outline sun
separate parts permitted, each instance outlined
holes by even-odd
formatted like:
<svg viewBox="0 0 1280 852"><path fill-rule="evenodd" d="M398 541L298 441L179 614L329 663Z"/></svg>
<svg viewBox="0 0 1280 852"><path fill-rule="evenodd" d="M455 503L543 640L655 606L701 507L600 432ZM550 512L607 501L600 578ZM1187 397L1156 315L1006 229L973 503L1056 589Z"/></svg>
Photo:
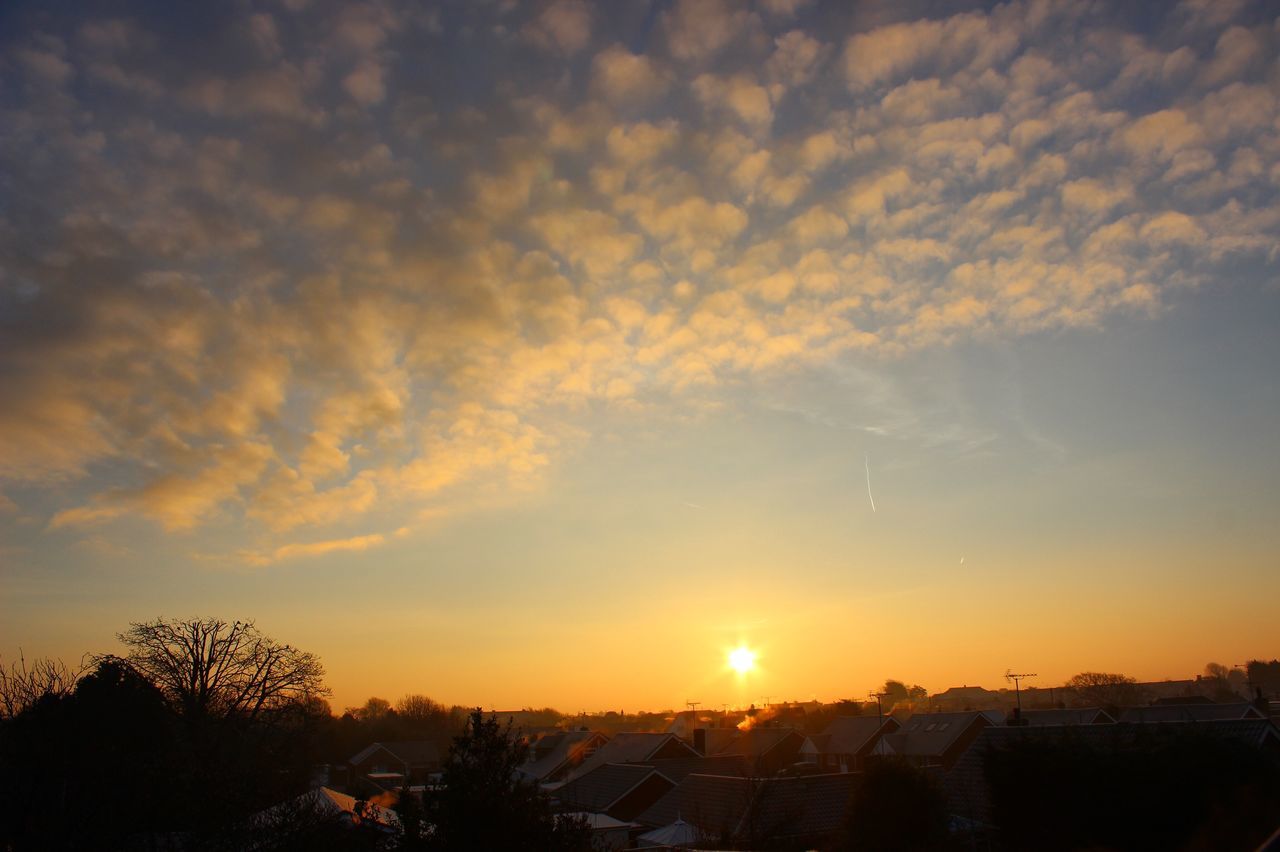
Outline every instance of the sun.
<svg viewBox="0 0 1280 852"><path fill-rule="evenodd" d="M729 666L739 674L745 674L754 668L755 664L756 654L745 646L741 646L731 651L728 656Z"/></svg>

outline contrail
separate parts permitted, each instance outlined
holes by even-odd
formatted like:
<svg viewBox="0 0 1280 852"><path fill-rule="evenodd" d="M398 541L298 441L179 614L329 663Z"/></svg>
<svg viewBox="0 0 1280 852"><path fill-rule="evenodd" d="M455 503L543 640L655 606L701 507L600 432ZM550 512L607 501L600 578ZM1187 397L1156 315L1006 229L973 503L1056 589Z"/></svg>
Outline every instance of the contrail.
<svg viewBox="0 0 1280 852"><path fill-rule="evenodd" d="M866 475L868 495L873 511L873 513L876 512L876 508L873 495L872 496L868 456L864 453L864 463L866 470Z"/></svg>

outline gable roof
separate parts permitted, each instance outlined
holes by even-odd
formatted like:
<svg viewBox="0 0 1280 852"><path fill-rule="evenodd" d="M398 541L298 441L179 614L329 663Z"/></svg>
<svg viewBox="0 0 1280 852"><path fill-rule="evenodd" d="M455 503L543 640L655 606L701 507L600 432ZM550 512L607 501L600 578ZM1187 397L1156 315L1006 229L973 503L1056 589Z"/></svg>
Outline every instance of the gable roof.
<svg viewBox="0 0 1280 852"><path fill-rule="evenodd" d="M1037 709L1023 710L1021 714L1027 725L1039 726L1094 724L1103 724L1114 723L1116 720L1102 708L1055 708L1053 709Z"/></svg>
<svg viewBox="0 0 1280 852"><path fill-rule="evenodd" d="M981 712L969 712L917 714L907 719L901 730L884 736L876 748L884 744L886 752L901 755L939 757L946 753L965 731L976 725L990 725L990 719Z"/></svg>
<svg viewBox="0 0 1280 852"><path fill-rule="evenodd" d="M931 699L943 701L987 700L999 696L998 692L979 686L965 686L951 687L938 694L933 695Z"/></svg>
<svg viewBox="0 0 1280 852"><path fill-rule="evenodd" d="M890 717L881 718L873 716L837 716L828 725L821 736L812 738L822 754L856 754L880 733L892 733L900 728L898 721Z"/></svg>
<svg viewBox="0 0 1280 852"><path fill-rule="evenodd" d="M606 812L621 799L652 775L659 775L673 788L676 782L666 778L652 767L639 764L605 764L567 782L555 792L555 796L563 805L601 813Z"/></svg>
<svg viewBox="0 0 1280 852"><path fill-rule="evenodd" d="M1127 708L1120 713L1118 721L1129 722L1189 722L1248 719L1263 719L1267 718L1252 704L1247 702L1225 704L1172 704Z"/></svg>
<svg viewBox="0 0 1280 852"><path fill-rule="evenodd" d="M750 779L692 774L687 777L671 791L635 820L639 823L656 827L669 825L681 819L697 827L704 839L767 837L808 837L832 833L840 828L852 789L861 779L861 773L840 773L789 778Z"/></svg>
<svg viewBox="0 0 1280 852"><path fill-rule="evenodd" d="M343 819L348 825L370 820L376 828L387 833L400 832L400 818L395 810L365 801L360 816L356 815L357 798L323 786L308 791L288 801L275 805L257 813L250 817L250 824L256 828L269 829L279 822L297 814L312 814L318 817Z"/></svg>
<svg viewBox="0 0 1280 852"><path fill-rule="evenodd" d="M673 847L690 846L698 843L701 835L697 828L679 818L674 823L642 834L637 840L646 845L665 847Z"/></svg>
<svg viewBox="0 0 1280 852"><path fill-rule="evenodd" d="M681 819L697 827L705 838L716 838L734 833L754 795L755 790L762 782L745 778L694 774L690 774L665 796L636 818L636 822L646 826L659 827L669 825Z"/></svg>
<svg viewBox="0 0 1280 852"><path fill-rule="evenodd" d="M612 763L639 763L647 761L660 751L674 751L681 756L696 757L697 752L673 734L667 733L633 732L622 732L615 735L600 747L596 752L573 771L572 777L579 777L601 766Z"/></svg>
<svg viewBox="0 0 1280 852"><path fill-rule="evenodd" d="M755 758L763 756L793 736L804 738L803 734L794 728L786 727L754 727L744 732L716 754L725 755L742 755Z"/></svg>
<svg viewBox="0 0 1280 852"><path fill-rule="evenodd" d="M439 750L434 742L422 740L410 741L374 742L351 758L348 762L353 765L365 762L380 750L385 751L400 762L412 767L440 762Z"/></svg>
<svg viewBox="0 0 1280 852"><path fill-rule="evenodd" d="M539 781L547 779L555 775L567 765L578 759L594 741L604 741L603 735L589 731L567 731L549 735L538 740L533 758L517 769L526 778ZM541 756L536 756L538 752L542 752Z"/></svg>
<svg viewBox="0 0 1280 852"><path fill-rule="evenodd" d="M716 775L734 777L746 777L750 775L750 761L744 755L726 754L681 758L647 760L644 765L652 767L669 779L677 783L692 774Z"/></svg>
<svg viewBox="0 0 1280 852"><path fill-rule="evenodd" d="M751 816L760 837L810 837L832 833L841 829L853 789L862 779L861 773L841 773L772 779L767 781L754 805Z"/></svg>

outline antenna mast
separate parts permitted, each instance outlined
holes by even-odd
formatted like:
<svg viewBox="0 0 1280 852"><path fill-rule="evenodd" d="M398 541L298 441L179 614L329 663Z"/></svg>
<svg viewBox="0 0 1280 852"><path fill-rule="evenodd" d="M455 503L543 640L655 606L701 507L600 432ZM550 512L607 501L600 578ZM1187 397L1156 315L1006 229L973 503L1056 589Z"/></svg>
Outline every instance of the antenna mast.
<svg viewBox="0 0 1280 852"><path fill-rule="evenodd" d="M1033 678L1037 676L1035 673L1013 673L1007 668L1005 676L1006 681L1011 681L1015 683L1015 692L1017 703L1017 716L1021 718L1020 689L1020 681L1027 678Z"/></svg>

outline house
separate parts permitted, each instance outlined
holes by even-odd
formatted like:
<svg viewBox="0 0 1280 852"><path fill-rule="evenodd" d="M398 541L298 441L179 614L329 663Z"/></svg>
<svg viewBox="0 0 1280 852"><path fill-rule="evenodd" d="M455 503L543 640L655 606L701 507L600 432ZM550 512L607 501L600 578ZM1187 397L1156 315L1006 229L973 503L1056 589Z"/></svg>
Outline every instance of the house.
<svg viewBox="0 0 1280 852"><path fill-rule="evenodd" d="M748 759L753 774L759 777L769 777L805 759L805 751L812 753L815 748L804 734L793 728L756 726L744 732L718 754L723 755L740 755Z"/></svg>
<svg viewBox="0 0 1280 852"><path fill-rule="evenodd" d="M940 711L963 711L999 708L1005 703L1001 693L978 686L965 686L953 687L930 697L930 706Z"/></svg>
<svg viewBox="0 0 1280 852"><path fill-rule="evenodd" d="M1151 682L1138 682L1133 685L1136 691L1150 700L1156 700L1163 698L1195 695L1204 689L1198 677L1196 679L1155 681Z"/></svg>
<svg viewBox="0 0 1280 852"><path fill-rule="evenodd" d="M638 837L639 848L678 848L693 847L699 844L701 838L698 829L678 817L674 823L642 834Z"/></svg>
<svg viewBox="0 0 1280 852"><path fill-rule="evenodd" d="M983 729L993 724L990 718L981 712L915 714L907 719L900 730L882 735L873 750L874 754L899 756L921 766L949 768L955 763Z"/></svg>
<svg viewBox="0 0 1280 852"><path fill-rule="evenodd" d="M635 821L651 828L664 827L681 819L696 827L702 838L708 840L734 837L761 781L749 778L691 774L649 808L637 816Z"/></svg>
<svg viewBox="0 0 1280 852"><path fill-rule="evenodd" d="M1051 726L1101 724L1113 724L1117 721L1104 710L1099 708L1068 708L1064 709L1033 709L1020 711L1023 724L1030 726Z"/></svg>
<svg viewBox="0 0 1280 852"><path fill-rule="evenodd" d="M317 787L293 799L259 812L250 818L250 825L255 831L276 832L329 822L349 828L361 827L385 836L397 836L401 830L399 816L393 809L367 801L361 801L350 795L325 787Z"/></svg>
<svg viewBox="0 0 1280 852"><path fill-rule="evenodd" d="M1195 722L1225 720L1260 719L1268 718L1253 704L1246 701L1227 704L1165 704L1140 707L1126 708L1120 712L1119 722Z"/></svg>
<svg viewBox="0 0 1280 852"><path fill-rule="evenodd" d="M395 791L407 785L425 784L429 774L437 771L442 767L439 751L435 743L423 740L408 741L374 742L348 760L349 776L353 784L372 783L378 790Z"/></svg>
<svg viewBox="0 0 1280 852"><path fill-rule="evenodd" d="M701 755L680 738L670 733L624 732L615 735L598 748L566 776L570 778L580 777L605 764L645 763L654 760L678 758L695 758Z"/></svg>
<svg viewBox="0 0 1280 852"><path fill-rule="evenodd" d="M694 827L702 843L734 842L754 848L763 841L786 842L789 847L821 846L829 843L840 832L853 787L862 778L857 772L788 778L737 778L694 774L688 776L660 800L635 819L641 825L657 829L682 821Z"/></svg>
<svg viewBox="0 0 1280 852"><path fill-rule="evenodd" d="M654 768L646 765L609 763L595 767L586 773L575 777L555 790L553 797L559 807L574 811L604 814L619 820L629 821L651 806L677 784Z"/></svg>
<svg viewBox="0 0 1280 852"><path fill-rule="evenodd" d="M699 754L708 755L720 753L742 734L736 726L723 727L725 726L696 728L693 732L692 746Z"/></svg>
<svg viewBox="0 0 1280 852"><path fill-rule="evenodd" d="M586 822L590 835L590 848L598 852L617 852L631 847L630 837L633 830L639 828L635 824L620 820L601 813L578 812L561 814L561 816L581 819Z"/></svg>
<svg viewBox="0 0 1280 852"><path fill-rule="evenodd" d="M893 717L863 716L838 716L830 722L821 734L811 738L817 752L816 763L820 769L829 772L846 772L862 768L866 757L871 753L882 735L900 730L901 724Z"/></svg>
<svg viewBox="0 0 1280 852"><path fill-rule="evenodd" d="M693 710L686 710L675 714L667 726L664 732L673 734L686 741L691 741L695 730L699 728L705 728L716 721L715 717L706 713L701 714Z"/></svg>
<svg viewBox="0 0 1280 852"><path fill-rule="evenodd" d="M543 784L564 781L570 771L591 757L608 739L598 732L580 730L576 731L560 731L542 736L531 744L528 759L517 770L524 779Z"/></svg>
<svg viewBox="0 0 1280 852"><path fill-rule="evenodd" d="M646 761L645 765L650 766L677 783L691 774L700 774L736 777L749 777L752 773L751 759L739 754L722 754L684 758L672 758Z"/></svg>

